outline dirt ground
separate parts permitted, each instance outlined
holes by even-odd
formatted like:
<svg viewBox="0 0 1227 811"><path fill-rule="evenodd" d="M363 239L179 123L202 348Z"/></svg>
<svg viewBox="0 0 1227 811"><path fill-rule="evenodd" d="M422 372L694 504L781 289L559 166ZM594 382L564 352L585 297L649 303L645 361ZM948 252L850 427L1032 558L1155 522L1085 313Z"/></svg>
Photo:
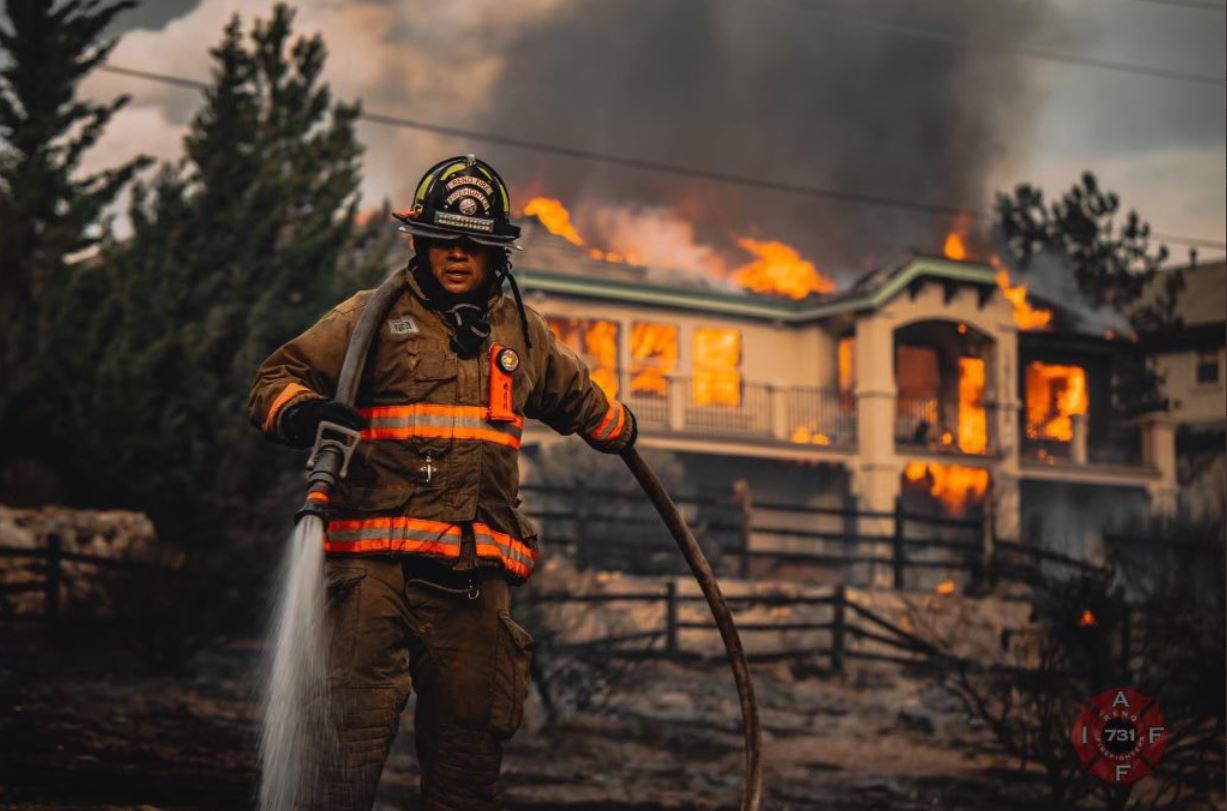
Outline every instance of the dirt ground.
<svg viewBox="0 0 1227 811"><path fill-rule="evenodd" d="M0 625L0 806L20 811L54 809L187 809L214 811L252 808L256 783L254 678L260 647L252 640L231 640L195 657L181 676L148 676L134 656L102 634L50 638L44 630ZM766 809L913 810L1036 809L1044 806L1020 799L1024 786L1004 772L1011 764L991 754L987 734L970 726L947 694L888 665L850 671L841 678L780 664L755 667L756 684L765 732ZM550 728L535 690L521 731L508 746L504 770L510 809L734 809L738 806L742 752L736 694L726 663L701 665L650 662L568 673L568 685L557 692L561 718ZM417 775L413 754L411 703L384 775L377 809L415 808Z"/></svg>

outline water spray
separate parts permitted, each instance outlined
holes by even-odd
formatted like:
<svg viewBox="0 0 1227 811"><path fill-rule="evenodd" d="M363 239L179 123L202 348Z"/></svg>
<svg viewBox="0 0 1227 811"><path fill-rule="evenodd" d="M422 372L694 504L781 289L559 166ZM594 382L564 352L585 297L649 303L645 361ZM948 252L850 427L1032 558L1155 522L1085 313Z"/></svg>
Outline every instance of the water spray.
<svg viewBox="0 0 1227 811"><path fill-rule="evenodd" d="M296 516L280 577L280 590L274 614L271 654L266 665L260 745L262 772L259 801L261 811L293 811L301 795L311 792L319 779L310 766L335 747L328 717L327 646L324 624L324 589L323 585L325 512L332 490L346 475L360 432L325 420L319 425L308 463L307 494ZM391 273L369 298L351 337L339 376L335 399L352 407L375 332L402 285L399 271Z"/></svg>

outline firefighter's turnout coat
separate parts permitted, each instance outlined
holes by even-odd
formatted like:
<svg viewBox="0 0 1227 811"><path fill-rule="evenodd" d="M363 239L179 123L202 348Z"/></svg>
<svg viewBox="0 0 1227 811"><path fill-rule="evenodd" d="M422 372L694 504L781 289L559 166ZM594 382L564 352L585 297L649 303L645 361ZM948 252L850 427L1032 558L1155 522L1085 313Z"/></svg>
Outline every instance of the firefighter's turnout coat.
<svg viewBox="0 0 1227 811"><path fill-rule="evenodd" d="M501 565L514 583L529 578L539 551L533 523L518 510L518 454L525 417L540 420L561 434L577 433L598 450L618 453L634 436L634 418L620 402L610 401L591 378L587 366L572 351L557 342L541 315L526 307L532 349L525 346L516 307L498 288L491 291L487 317L492 332L482 352L472 359L460 359L448 345L453 328L434 310L411 271L401 271L404 287L380 327L357 394L356 408L368 421L347 473L331 497L324 549L331 553L409 553L458 562L464 545L470 544L477 565ZM307 398L332 398L352 330L372 290L365 290L340 303L308 330L276 350L259 368L249 401L250 419L274 440L286 440L281 419L289 407Z"/></svg>

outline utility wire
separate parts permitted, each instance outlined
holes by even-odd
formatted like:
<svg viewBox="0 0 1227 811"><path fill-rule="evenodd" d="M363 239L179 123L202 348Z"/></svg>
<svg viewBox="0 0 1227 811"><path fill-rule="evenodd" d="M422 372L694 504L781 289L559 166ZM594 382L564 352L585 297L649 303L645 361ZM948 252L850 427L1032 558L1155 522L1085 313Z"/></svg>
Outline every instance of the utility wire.
<svg viewBox="0 0 1227 811"><path fill-rule="evenodd" d="M1227 78L1107 60L1076 56L1032 47L1007 47L967 39L954 34L918 29L870 18L843 14L818 8L807 0L789 0L789 5L812 16L820 17L852 26L894 34L900 36L957 46L964 49L1001 54L1014 54L1028 58L1096 68L1219 87L1227 87ZM1151 2L1194 3L1198 0L1147 0Z"/></svg>
<svg viewBox="0 0 1227 811"><path fill-rule="evenodd" d="M1221 13L1227 11L1227 6L1203 0L1138 0L1138 2L1147 2L1155 4L1219 12Z"/></svg>
<svg viewBox="0 0 1227 811"><path fill-rule="evenodd" d="M968 216L987 221L992 219L992 212L826 188L788 183L698 168L688 168L675 165L492 134L384 114L363 111L358 118L372 123L450 136L515 148L647 171L688 177L764 190L784 192L837 202L897 209L941 217ZM197 80L103 63L98 70L193 89L206 90L209 85ZM1200 238L1163 235L1163 240L1174 243L1227 250L1227 242Z"/></svg>

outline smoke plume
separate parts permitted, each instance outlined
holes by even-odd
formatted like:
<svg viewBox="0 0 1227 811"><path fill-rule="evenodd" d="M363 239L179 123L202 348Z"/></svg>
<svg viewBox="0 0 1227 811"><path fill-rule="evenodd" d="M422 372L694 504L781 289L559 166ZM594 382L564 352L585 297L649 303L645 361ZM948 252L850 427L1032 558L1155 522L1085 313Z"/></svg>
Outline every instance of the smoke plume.
<svg viewBox="0 0 1227 811"><path fill-rule="evenodd" d="M992 49L992 42L1015 47L1037 32L1038 20L1060 20L1046 2L882 2L873 4L801 0L743 3L714 0L574 0L502 44L504 69L489 90L482 126L507 136L526 133L561 145L788 183L950 206L987 204L986 171L1025 146L1037 91L1029 75L1035 63ZM696 237L734 255L736 235L788 240L830 272L840 274L894 260L910 250L938 252L950 217L833 201L521 151L504 172L517 192L547 190L570 205L581 231L602 237L605 226L626 221L606 210L651 205L675 209L699 224ZM928 32L968 43L964 46L882 30L882 26Z"/></svg>

